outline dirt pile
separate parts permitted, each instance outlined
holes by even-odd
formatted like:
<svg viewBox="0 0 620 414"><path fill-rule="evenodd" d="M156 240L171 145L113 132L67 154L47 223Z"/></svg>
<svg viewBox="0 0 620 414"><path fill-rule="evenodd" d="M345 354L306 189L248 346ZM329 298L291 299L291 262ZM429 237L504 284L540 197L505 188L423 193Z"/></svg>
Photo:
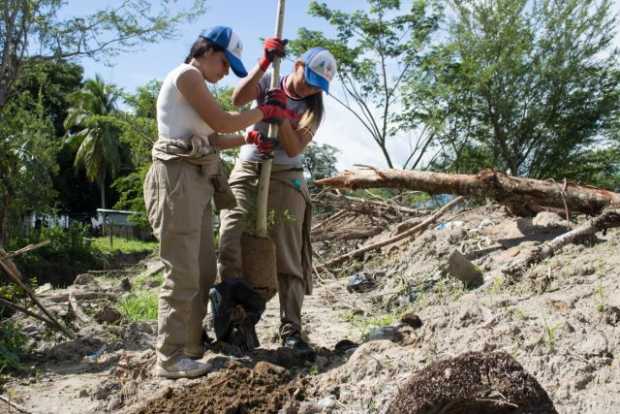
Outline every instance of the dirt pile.
<svg viewBox="0 0 620 414"><path fill-rule="evenodd" d="M278 413L289 401L305 399L303 381L293 381L289 374L284 368L264 362L260 362L252 369L233 363L227 368L209 376L199 383L195 383L180 389L168 388L158 397L150 401L144 406L133 411L132 414L194 413L212 414Z"/></svg>
<svg viewBox="0 0 620 414"><path fill-rule="evenodd" d="M388 409L388 413L399 414L465 414L469 413L486 414L557 414L553 404L536 379L523 370L522 366L506 353L495 353L487 354L476 352L471 352L452 359L437 362L413 375L407 383L401 388Z"/></svg>

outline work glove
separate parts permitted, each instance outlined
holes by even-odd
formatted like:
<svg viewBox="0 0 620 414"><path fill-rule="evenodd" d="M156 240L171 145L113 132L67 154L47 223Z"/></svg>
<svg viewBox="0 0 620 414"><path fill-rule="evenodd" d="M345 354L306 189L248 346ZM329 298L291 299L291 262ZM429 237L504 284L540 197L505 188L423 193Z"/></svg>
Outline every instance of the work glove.
<svg viewBox="0 0 620 414"><path fill-rule="evenodd" d="M301 118L298 114L293 111L287 109L275 104L271 104L265 103L266 104L259 105L258 108L263 114L263 121L270 123L280 124L283 120L287 119L291 121L297 121Z"/></svg>
<svg viewBox="0 0 620 414"><path fill-rule="evenodd" d="M269 138L264 137L260 131L252 130L247 133L245 137L245 142L248 144L252 144L256 145L258 150L263 156L267 156L271 154L273 150L274 140Z"/></svg>
<svg viewBox="0 0 620 414"><path fill-rule="evenodd" d="M268 91L265 95L265 101L264 99L265 104L269 104L279 106L286 109L288 101L288 97L282 89L276 88L277 89L272 89Z"/></svg>
<svg viewBox="0 0 620 414"><path fill-rule="evenodd" d="M288 40L283 40L276 37L269 37L265 39L263 47L263 55L259 62L259 66L262 71L265 72L273 61L275 57L281 58L285 56L285 47Z"/></svg>

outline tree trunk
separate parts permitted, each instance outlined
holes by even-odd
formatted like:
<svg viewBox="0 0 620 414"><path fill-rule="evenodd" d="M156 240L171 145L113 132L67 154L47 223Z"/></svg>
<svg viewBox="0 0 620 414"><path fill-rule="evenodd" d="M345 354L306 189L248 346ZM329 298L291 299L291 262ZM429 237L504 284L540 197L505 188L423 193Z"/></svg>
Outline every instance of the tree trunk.
<svg viewBox="0 0 620 414"><path fill-rule="evenodd" d="M508 207L515 213L521 215L531 215L549 208L575 211L597 216L607 206L620 206L620 194L590 186L581 186L574 183L562 183L510 176L493 170L482 170L478 175L452 174L388 169L384 170L366 169L359 169L345 172L341 175L316 181L316 185L350 189L387 187L394 188L405 188L427 192L431 194L446 193L468 196L491 198Z"/></svg>
<svg viewBox="0 0 620 414"><path fill-rule="evenodd" d="M100 192L101 207L102 209L106 209L106 205L105 182L105 172L100 178L98 181Z"/></svg>

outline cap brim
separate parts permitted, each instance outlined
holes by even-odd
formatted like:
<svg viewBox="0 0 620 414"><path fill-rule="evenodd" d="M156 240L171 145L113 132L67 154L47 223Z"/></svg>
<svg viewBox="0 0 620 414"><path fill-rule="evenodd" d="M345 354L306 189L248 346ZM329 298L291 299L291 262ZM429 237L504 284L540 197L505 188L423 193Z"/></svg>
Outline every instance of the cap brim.
<svg viewBox="0 0 620 414"><path fill-rule="evenodd" d="M225 49L224 53L226 57L231 68L237 77L242 77L242 78L247 76L248 74L243 64L240 59L239 59L231 53Z"/></svg>
<svg viewBox="0 0 620 414"><path fill-rule="evenodd" d="M324 78L320 76L313 71L306 65L305 70L305 82L312 86L319 88L325 92L329 94L329 82Z"/></svg>

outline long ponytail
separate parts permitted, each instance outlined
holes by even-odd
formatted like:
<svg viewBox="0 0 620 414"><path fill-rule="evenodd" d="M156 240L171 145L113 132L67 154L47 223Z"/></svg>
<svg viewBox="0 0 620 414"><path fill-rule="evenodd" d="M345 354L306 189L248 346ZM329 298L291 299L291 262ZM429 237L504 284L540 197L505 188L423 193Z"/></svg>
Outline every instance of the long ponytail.
<svg viewBox="0 0 620 414"><path fill-rule="evenodd" d="M314 134L317 130L323 118L324 112L324 106L321 92L312 95L305 98L308 108L303 114L301 119L299 123L299 128L309 129Z"/></svg>

